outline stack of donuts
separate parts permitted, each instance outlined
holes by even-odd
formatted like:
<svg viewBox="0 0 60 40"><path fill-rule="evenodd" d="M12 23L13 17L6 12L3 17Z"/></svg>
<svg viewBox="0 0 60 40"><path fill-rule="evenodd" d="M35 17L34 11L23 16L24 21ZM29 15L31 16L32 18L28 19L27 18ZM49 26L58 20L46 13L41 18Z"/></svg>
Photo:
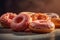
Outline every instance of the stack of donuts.
<svg viewBox="0 0 60 40"><path fill-rule="evenodd" d="M48 13L41 13L27 12L20 12L19 14L8 12L4 14L0 17L0 23L2 27L6 28L10 28L14 31L19 32L28 32L41 33L49 33L54 31L55 29L55 27L59 27L60 26L60 22L59 17L57 14L51 13L52 14Z"/></svg>

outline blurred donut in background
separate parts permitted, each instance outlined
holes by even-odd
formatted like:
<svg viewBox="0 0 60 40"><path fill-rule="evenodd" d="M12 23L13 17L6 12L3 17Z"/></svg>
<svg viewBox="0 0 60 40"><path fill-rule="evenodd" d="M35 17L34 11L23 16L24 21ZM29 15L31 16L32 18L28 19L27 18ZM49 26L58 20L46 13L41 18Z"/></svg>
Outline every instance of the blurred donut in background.
<svg viewBox="0 0 60 40"><path fill-rule="evenodd" d="M51 21L54 23L56 28L60 28L60 18L58 14L56 13L47 13L47 16L48 14L50 18L51 16Z"/></svg>
<svg viewBox="0 0 60 40"><path fill-rule="evenodd" d="M8 12L4 14L0 17L0 22L1 26L5 27L6 28L10 28L10 25L13 19L13 18L17 16L16 14L11 12Z"/></svg>
<svg viewBox="0 0 60 40"><path fill-rule="evenodd" d="M36 13L32 15L33 22L35 20L48 20L49 22L50 18L48 15L41 13Z"/></svg>
<svg viewBox="0 0 60 40"><path fill-rule="evenodd" d="M45 13L48 15L52 18L59 18L59 15L56 13Z"/></svg>

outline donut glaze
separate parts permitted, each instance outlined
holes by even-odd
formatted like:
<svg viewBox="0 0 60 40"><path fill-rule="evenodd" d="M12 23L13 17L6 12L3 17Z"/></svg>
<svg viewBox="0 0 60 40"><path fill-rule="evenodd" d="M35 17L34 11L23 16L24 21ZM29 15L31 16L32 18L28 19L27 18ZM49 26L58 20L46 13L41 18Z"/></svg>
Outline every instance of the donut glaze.
<svg viewBox="0 0 60 40"><path fill-rule="evenodd" d="M14 18L11 24L11 26L12 30L17 31L23 31L28 27L30 20L30 16L27 14L22 13L20 14L16 17Z"/></svg>
<svg viewBox="0 0 60 40"><path fill-rule="evenodd" d="M50 19L48 15L40 13L35 13L37 14L33 14L32 17L33 21L36 20L49 20Z"/></svg>
<svg viewBox="0 0 60 40"><path fill-rule="evenodd" d="M0 17L0 22L1 26L5 27L6 28L10 28L10 24L13 18L17 16L15 13L8 12L4 14Z"/></svg>
<svg viewBox="0 0 60 40"><path fill-rule="evenodd" d="M54 23L53 23L49 21L41 20L36 20L38 21L34 21L30 23L29 27L32 32L41 33L47 33L52 32L55 28L55 27Z"/></svg>

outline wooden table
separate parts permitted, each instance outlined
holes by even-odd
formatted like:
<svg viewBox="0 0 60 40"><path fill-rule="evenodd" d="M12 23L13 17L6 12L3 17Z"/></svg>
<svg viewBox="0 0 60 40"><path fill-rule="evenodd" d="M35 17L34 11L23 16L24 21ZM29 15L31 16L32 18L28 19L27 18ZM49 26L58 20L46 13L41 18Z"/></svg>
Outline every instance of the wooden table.
<svg viewBox="0 0 60 40"><path fill-rule="evenodd" d="M55 31L51 33L41 34L31 33L19 32L14 32L10 29L0 28L0 40L60 40L60 29L56 29Z"/></svg>

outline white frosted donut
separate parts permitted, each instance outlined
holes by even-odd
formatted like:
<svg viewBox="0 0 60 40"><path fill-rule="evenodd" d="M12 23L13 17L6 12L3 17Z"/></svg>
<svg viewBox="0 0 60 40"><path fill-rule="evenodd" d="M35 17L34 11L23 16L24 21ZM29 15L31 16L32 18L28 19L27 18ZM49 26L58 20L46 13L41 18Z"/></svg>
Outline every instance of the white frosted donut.
<svg viewBox="0 0 60 40"><path fill-rule="evenodd" d="M50 16L48 17L55 18L59 18L59 15L56 13L47 13L46 14Z"/></svg>

